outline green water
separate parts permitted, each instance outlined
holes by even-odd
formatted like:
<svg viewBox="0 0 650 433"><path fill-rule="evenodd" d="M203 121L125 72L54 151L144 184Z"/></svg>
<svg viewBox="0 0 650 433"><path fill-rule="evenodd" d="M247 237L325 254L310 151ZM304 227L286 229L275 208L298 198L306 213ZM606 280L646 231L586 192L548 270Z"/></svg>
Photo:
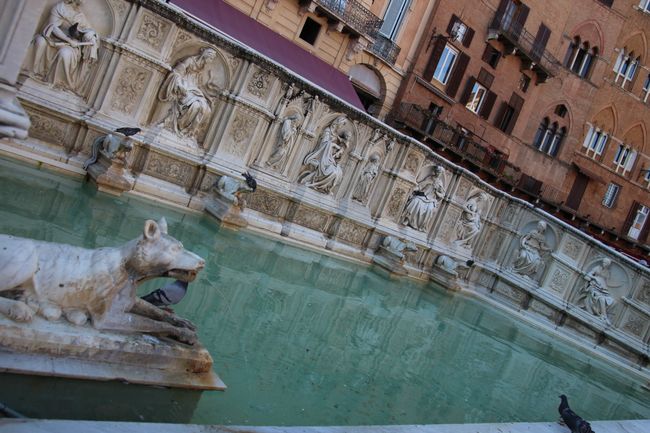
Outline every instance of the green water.
<svg viewBox="0 0 650 433"><path fill-rule="evenodd" d="M200 337L215 359L215 370L230 388L225 392L198 393L129 385L7 375L0 376L0 399L33 416L260 425L337 425L458 423L510 421L549 421L557 418L558 395L565 392L572 400L575 411L590 419L650 418L650 394L620 371L510 317L472 300L412 281L387 279L368 268L244 232L219 229L209 217L186 213L133 198L115 198L96 193L92 187L66 177L0 160L0 232L90 247L116 245L140 234L145 218L166 216L170 233L207 260L207 264L176 311L199 325Z"/></svg>

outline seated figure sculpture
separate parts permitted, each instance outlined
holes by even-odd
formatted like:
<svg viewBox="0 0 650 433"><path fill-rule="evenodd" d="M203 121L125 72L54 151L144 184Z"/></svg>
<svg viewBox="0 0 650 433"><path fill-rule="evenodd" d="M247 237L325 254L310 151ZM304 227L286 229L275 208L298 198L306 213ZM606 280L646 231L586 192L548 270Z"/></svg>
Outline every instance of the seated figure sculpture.
<svg viewBox="0 0 650 433"><path fill-rule="evenodd" d="M577 302L580 307L609 324L610 322L607 312L607 308L613 304L614 300L610 294L609 287L616 287L615 283L610 280L610 267L612 263L609 258L604 258L601 263L593 268L584 278L588 282L580 290Z"/></svg>
<svg viewBox="0 0 650 433"><path fill-rule="evenodd" d="M85 324L90 316L94 328L98 329L166 336L193 345L196 341L195 327L191 322L152 305L136 296L137 285L145 280L157 277L169 277L184 281L193 281L205 264L202 258L184 249L180 242L167 234L167 224L164 218L157 222L147 219L141 236L119 247L92 249L15 237L7 235L0 235L0 313L17 322L30 322L36 313L50 321L58 320L62 316L75 325L80 326Z"/></svg>
<svg viewBox="0 0 650 433"><path fill-rule="evenodd" d="M513 270L520 275L534 279L539 272L543 270L545 265L544 258L552 249L547 243L545 237L547 226L546 221L539 221L535 229L520 238L520 248L513 262Z"/></svg>

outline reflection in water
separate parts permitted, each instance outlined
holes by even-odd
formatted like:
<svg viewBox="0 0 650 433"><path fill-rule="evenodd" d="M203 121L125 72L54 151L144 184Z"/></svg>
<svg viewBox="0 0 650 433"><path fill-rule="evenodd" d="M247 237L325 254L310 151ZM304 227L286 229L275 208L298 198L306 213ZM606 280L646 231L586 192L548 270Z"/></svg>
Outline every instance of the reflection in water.
<svg viewBox="0 0 650 433"><path fill-rule="evenodd" d="M224 393L203 393L191 421L218 424L312 425L397 424L556 420L559 393L568 394L583 417L593 419L650 418L648 393L620 372L543 333L470 300L407 280L388 280L361 266L249 234L219 229L209 217L184 213L130 198L112 198L98 193L74 180L0 161L0 232L86 246L116 245L139 234L145 218L166 216L171 234L184 242L186 247L207 259L207 265L176 310L199 324L200 338L214 356L215 369L230 388ZM57 386L80 400L79 407L64 406L51 417L106 417L82 402L114 398L137 389L99 383L83 384L57 379ZM110 418L187 421L182 410L160 412L166 401L186 401L190 412L194 405L189 398L171 398L161 390L161 404L131 398L133 407ZM19 389L20 378L1 376L0 383L12 383L12 398L0 385L0 399L38 405L39 394ZM162 283L154 280L141 289L143 293ZM54 379L29 379L46 383ZM31 409L35 417L45 412Z"/></svg>

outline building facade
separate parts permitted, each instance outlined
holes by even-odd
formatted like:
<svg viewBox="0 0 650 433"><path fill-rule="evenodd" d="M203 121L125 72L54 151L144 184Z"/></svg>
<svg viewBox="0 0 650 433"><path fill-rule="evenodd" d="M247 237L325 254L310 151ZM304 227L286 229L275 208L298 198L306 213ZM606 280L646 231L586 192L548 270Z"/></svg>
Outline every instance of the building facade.
<svg viewBox="0 0 650 433"><path fill-rule="evenodd" d="M484 178L547 207L566 219L577 219L601 239L647 246L650 167L646 128L650 113L647 40L650 17L648 0L611 1L589 0L548 2L507 0L463 1L440 0L433 11L417 50L418 55L400 87L390 119L393 125L416 136L450 159L463 162Z"/></svg>

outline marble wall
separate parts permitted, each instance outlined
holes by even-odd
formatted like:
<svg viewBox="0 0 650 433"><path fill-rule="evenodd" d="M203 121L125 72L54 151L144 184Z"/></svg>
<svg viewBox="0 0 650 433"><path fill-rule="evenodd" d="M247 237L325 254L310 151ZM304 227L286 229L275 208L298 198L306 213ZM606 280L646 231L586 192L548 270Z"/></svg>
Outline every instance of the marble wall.
<svg viewBox="0 0 650 433"><path fill-rule="evenodd" d="M386 235L412 242L418 248L403 259L404 270L411 276L452 284L586 345L646 372L650 355L650 272L551 216L484 183L470 173L446 161L412 139L402 135L204 25L166 3L153 0L85 0L78 8L75 2L48 1L19 76L19 98L31 120L30 138L0 141L1 153L36 161L81 174L95 138L119 127L139 127L142 131L133 138L134 146L126 162L135 179L133 192L202 211L214 181L223 174L241 178L240 172L249 171L257 178L258 190L247 198L248 206L243 213L252 228L292 238L296 241L369 262ZM448 265L473 260L469 268ZM442 254L452 261L436 261ZM78 22L76 32L68 28Z"/></svg>

